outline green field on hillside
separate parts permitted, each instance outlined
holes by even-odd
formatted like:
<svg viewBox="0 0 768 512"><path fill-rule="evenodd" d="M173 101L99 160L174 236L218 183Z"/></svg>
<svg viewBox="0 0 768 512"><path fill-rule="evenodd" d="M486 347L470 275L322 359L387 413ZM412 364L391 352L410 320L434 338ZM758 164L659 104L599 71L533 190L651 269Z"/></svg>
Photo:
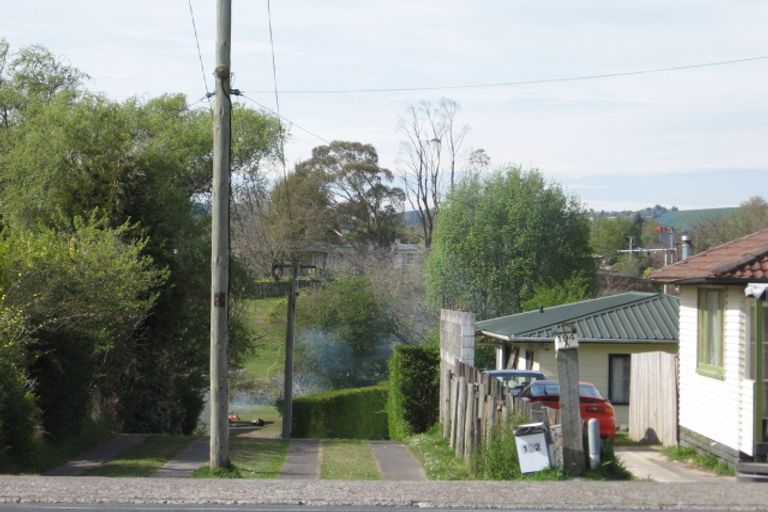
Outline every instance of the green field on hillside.
<svg viewBox="0 0 768 512"><path fill-rule="evenodd" d="M241 368L232 371L230 386L230 412L237 412L244 421L259 418L267 420L276 419L277 413L265 410L282 394L282 379L285 357L284 351L286 320L286 299L260 299L258 300L246 300L243 304L243 319L251 337L254 341L251 351L243 361Z"/></svg>

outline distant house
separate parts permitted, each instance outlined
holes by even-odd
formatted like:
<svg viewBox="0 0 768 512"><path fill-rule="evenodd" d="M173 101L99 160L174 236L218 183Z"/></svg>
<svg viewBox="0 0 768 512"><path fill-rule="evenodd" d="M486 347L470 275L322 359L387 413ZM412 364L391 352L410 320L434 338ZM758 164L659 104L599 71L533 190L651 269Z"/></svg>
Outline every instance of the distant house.
<svg viewBox="0 0 768 512"><path fill-rule="evenodd" d="M416 265L420 262L420 258L424 253L424 248L417 244L403 243L397 238L392 245L391 248L393 264L395 268L400 269Z"/></svg>
<svg viewBox="0 0 768 512"><path fill-rule="evenodd" d="M579 343L580 379L594 383L616 408L617 422L626 426L628 419L631 354L660 351L674 353L678 347L678 300L672 296L656 293L629 292L622 294L594 299L476 322L476 334L497 346L496 367L536 369L556 378L557 374L553 339L556 332L567 324L575 325Z"/></svg>
<svg viewBox="0 0 768 512"><path fill-rule="evenodd" d="M352 256L356 253L356 248L349 243L339 244L332 244L325 242L317 242L305 247L301 254L301 260L303 264L311 265L319 269L333 269L338 268L349 261Z"/></svg>
<svg viewBox="0 0 768 512"><path fill-rule="evenodd" d="M679 413L680 442L704 449L733 464L763 458L768 445L768 382L766 368L768 318L765 290L768 285L768 228L713 248L650 274L649 279L680 287Z"/></svg>
<svg viewBox="0 0 768 512"><path fill-rule="evenodd" d="M375 249L371 246L346 242L337 244L332 244L324 242L318 242L310 245L303 250L301 256L303 264L312 265L319 269L334 270L351 264L356 256L368 253L374 253ZM424 253L424 247L416 244L403 243L397 238L392 244L388 252L380 252L379 256L390 259L395 269L402 269L419 264Z"/></svg>

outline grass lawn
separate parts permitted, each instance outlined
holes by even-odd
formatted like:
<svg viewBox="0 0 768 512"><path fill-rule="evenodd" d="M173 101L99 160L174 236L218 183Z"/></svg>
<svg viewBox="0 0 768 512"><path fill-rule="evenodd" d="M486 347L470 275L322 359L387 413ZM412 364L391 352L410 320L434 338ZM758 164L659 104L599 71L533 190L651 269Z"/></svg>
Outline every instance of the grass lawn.
<svg viewBox="0 0 768 512"><path fill-rule="evenodd" d="M277 478L285 459L288 446L288 442L281 439L235 437L230 439L230 457L233 467L229 470L212 472L207 466L193 473L194 478Z"/></svg>
<svg viewBox="0 0 768 512"><path fill-rule="evenodd" d="M320 474L322 479L351 480L380 480L381 476L369 442L361 440L333 440L327 439L322 441L321 461Z"/></svg>
<svg viewBox="0 0 768 512"><path fill-rule="evenodd" d="M260 419L264 420L267 424L259 428L262 437L270 438L271 437L280 437L282 430L282 417L274 406L270 404L238 404L230 406L230 412L238 414L241 421L246 422L254 421Z"/></svg>
<svg viewBox="0 0 768 512"><path fill-rule="evenodd" d="M242 374L238 377L238 381L243 380L268 381L283 371L285 356L284 352L286 321L286 299L260 299L258 300L246 300L243 304L244 309L243 318L247 327L253 336L258 337L253 353L244 361Z"/></svg>
<svg viewBox="0 0 768 512"><path fill-rule="evenodd" d="M286 304L285 299L261 299L259 300L246 300L239 304L242 308L242 318L250 337L254 339L249 351L239 363L239 368L233 372L230 381L230 412L237 412L242 415L237 409L255 404L273 403L282 393L283 383L281 377L283 373L285 356L284 351L285 342ZM262 419L270 419L261 415Z"/></svg>
<svg viewBox="0 0 768 512"><path fill-rule="evenodd" d="M118 459L111 460L103 465L86 472L85 476L134 477L144 477L149 476L158 470L170 459L181 451L192 441L194 437L184 436L151 435L142 444L126 452Z"/></svg>
<svg viewBox="0 0 768 512"><path fill-rule="evenodd" d="M88 421L85 425L82 432L78 435L67 439L57 444L45 440L41 436L37 436L29 453L21 460L14 459L8 454L0 451L0 474L37 474L58 466L74 458L88 449L115 436L115 432L104 425Z"/></svg>

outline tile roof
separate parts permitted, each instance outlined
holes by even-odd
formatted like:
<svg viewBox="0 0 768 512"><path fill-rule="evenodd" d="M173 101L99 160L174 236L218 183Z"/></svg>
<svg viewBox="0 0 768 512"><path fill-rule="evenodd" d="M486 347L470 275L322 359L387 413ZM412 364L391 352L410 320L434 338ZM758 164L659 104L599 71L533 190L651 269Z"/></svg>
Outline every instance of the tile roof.
<svg viewBox="0 0 768 512"><path fill-rule="evenodd" d="M605 342L655 342L670 343L678 341L678 316L679 302L677 298L669 295L653 293L629 292L622 294L557 306L524 313L480 321L476 325L477 332L500 339L528 341L543 340L552 341L555 332L562 329L563 324L575 324L577 335L581 341Z"/></svg>
<svg viewBox="0 0 768 512"><path fill-rule="evenodd" d="M768 281L768 229L764 229L751 234L694 255L687 259L655 271L648 276L650 280L662 282L674 282L690 280L706 280L729 279L759 281Z"/></svg>

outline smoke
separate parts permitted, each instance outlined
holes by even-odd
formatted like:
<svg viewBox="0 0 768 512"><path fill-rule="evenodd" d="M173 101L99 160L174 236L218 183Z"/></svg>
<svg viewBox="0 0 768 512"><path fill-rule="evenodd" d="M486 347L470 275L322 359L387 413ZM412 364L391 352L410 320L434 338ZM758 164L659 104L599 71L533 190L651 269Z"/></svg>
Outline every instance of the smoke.
<svg viewBox="0 0 768 512"><path fill-rule="evenodd" d="M316 389L339 389L372 385L387 379L387 362L393 351L393 340L388 336L383 336L379 339L358 343L353 340L345 340L334 333L315 327L300 331L297 341L296 354L297 369Z"/></svg>

